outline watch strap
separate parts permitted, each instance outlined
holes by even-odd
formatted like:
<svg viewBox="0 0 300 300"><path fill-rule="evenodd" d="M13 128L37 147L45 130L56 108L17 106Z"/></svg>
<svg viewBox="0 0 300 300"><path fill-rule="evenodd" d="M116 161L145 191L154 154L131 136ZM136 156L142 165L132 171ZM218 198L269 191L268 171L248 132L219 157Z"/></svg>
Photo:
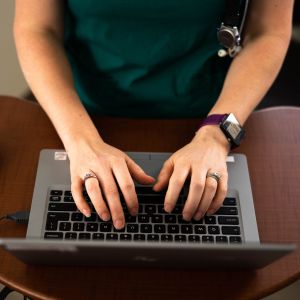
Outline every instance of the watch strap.
<svg viewBox="0 0 300 300"><path fill-rule="evenodd" d="M227 115L228 114L214 114L207 116L200 124L198 129L199 129L204 126L209 125L220 125L223 120Z"/></svg>

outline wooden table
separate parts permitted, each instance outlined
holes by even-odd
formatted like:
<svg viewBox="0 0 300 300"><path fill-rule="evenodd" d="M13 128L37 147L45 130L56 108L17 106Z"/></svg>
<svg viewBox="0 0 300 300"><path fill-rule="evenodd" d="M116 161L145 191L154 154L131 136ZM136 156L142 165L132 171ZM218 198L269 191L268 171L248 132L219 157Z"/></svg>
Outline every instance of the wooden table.
<svg viewBox="0 0 300 300"><path fill-rule="evenodd" d="M4 251L0 249L0 282L35 299L197 299L206 297L210 299L256 299L272 293L300 278L300 108L285 107L262 110L251 115L246 125L247 138L237 152L247 154L260 236L263 242L292 242L298 244L298 251L262 269L255 271L206 270L180 270L83 267L41 267L25 265ZM39 106L33 103L8 97L0 97L0 215L20 210L29 210L30 208L39 152L42 148L61 148L62 144L50 122ZM107 142L125 151L175 151L189 141L194 133L198 120L140 120L99 118L95 121L102 135ZM0 221L0 237L25 237L26 226L9 221Z"/></svg>

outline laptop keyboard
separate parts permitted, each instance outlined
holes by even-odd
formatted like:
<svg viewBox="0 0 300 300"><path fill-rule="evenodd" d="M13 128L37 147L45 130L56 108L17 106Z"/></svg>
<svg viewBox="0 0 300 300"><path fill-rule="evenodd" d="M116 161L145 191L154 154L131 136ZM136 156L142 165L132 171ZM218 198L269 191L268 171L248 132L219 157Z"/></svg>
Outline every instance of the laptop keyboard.
<svg viewBox="0 0 300 300"><path fill-rule="evenodd" d="M71 194L70 190L56 189L49 190L47 216L44 229L44 239L84 240L115 241L140 241L163 242L181 242L204 243L239 243L243 242L238 201L237 197L227 197L222 206L214 215L205 217L198 221L192 219L189 223L182 219L182 211L186 197L182 191L175 207L171 214L163 210L164 194L154 192L151 187L144 187L138 186L136 190L139 202L139 211L137 216L131 216L124 201L121 196L121 201L125 216L126 223L124 228L120 230L115 229L111 220L106 222L101 219L96 213L94 208L85 190L84 197L90 205L92 212L91 216L88 218L78 211Z"/></svg>

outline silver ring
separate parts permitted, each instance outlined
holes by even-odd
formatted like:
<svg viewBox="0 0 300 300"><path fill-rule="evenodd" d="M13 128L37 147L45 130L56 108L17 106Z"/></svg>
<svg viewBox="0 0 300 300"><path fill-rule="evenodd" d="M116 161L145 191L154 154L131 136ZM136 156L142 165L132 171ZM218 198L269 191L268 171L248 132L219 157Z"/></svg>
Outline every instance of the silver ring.
<svg viewBox="0 0 300 300"><path fill-rule="evenodd" d="M219 182L219 181L221 178L221 174L220 174L216 172L211 172L213 173L207 173L206 177L208 178L209 177L214 178L217 182L218 184Z"/></svg>
<svg viewBox="0 0 300 300"><path fill-rule="evenodd" d="M94 173L90 172L88 172L84 175L83 180L85 183L86 181L87 180L91 178L96 178L97 180L97 177Z"/></svg>

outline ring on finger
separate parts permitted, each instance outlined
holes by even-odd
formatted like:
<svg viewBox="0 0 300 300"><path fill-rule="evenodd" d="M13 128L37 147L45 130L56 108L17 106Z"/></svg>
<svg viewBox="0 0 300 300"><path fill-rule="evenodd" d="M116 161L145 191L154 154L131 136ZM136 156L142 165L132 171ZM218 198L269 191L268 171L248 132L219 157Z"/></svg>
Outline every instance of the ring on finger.
<svg viewBox="0 0 300 300"><path fill-rule="evenodd" d="M209 174L208 172L206 176L207 178L209 177L214 178L217 182L218 183L222 176L220 173L216 172L209 172Z"/></svg>
<svg viewBox="0 0 300 300"><path fill-rule="evenodd" d="M97 177L94 173L90 171L90 172L85 173L84 177L83 178L84 184L86 181L87 180L91 178L96 178L97 180Z"/></svg>

